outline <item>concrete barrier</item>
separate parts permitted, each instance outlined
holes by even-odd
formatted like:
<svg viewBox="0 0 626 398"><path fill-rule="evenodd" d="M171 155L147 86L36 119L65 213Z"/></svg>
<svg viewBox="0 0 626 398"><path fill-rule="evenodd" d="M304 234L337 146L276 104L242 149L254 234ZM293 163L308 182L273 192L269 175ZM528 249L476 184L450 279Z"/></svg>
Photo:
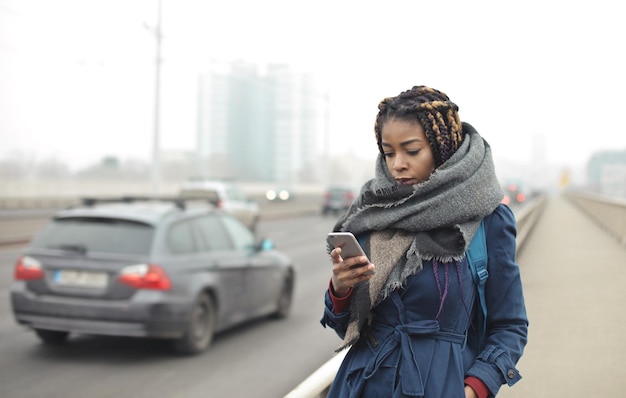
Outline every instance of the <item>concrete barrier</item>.
<svg viewBox="0 0 626 398"><path fill-rule="evenodd" d="M621 244L626 245L626 200L583 191L567 191L564 195L567 199L589 216L597 223L620 241Z"/></svg>

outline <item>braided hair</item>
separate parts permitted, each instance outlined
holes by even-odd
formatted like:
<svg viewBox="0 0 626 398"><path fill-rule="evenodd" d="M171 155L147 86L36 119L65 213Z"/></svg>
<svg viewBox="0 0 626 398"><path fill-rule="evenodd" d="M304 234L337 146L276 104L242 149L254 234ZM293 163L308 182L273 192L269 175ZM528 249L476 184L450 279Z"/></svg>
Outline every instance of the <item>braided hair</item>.
<svg viewBox="0 0 626 398"><path fill-rule="evenodd" d="M395 97L386 98L379 103L378 107L379 111L375 123L375 132L377 143L380 153L384 153L382 146L382 128L385 123L392 119L419 123L424 129L435 159L435 167L438 167L447 161L456 151L460 146L464 138L464 134L458 111L458 106L452 102L446 94L438 90L424 86L414 86L411 90L404 91Z"/></svg>

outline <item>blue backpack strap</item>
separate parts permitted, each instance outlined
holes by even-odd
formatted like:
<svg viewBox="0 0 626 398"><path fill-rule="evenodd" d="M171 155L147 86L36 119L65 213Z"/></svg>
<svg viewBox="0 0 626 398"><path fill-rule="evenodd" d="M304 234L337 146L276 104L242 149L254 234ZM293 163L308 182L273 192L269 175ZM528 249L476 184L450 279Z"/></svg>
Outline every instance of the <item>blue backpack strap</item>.
<svg viewBox="0 0 626 398"><path fill-rule="evenodd" d="M365 233L364 233L357 236L357 240L358 242L364 250L365 252L365 246L366 242L369 238L370 234L369 232ZM369 255L368 256L369 258Z"/></svg>
<svg viewBox="0 0 626 398"><path fill-rule="evenodd" d="M358 243L363 247L365 243L367 236L367 234L362 234L357 237L357 239Z"/></svg>
<svg viewBox="0 0 626 398"><path fill-rule="evenodd" d="M484 223L482 220L480 225L467 250L466 254L475 284L477 288L481 309L480 319L483 321L479 324L479 346L482 346L486 331L487 313L487 309L485 295L485 285L488 278L488 272L487 267L488 261L486 241L484 229Z"/></svg>

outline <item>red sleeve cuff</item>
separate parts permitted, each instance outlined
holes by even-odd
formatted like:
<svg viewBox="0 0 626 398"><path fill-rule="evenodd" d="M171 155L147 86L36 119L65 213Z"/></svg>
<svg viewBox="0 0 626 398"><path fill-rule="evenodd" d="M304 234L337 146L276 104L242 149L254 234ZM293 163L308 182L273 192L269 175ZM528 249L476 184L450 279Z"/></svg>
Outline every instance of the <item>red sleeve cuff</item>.
<svg viewBox="0 0 626 398"><path fill-rule="evenodd" d="M464 383L472 388L476 393L478 397L479 398L487 398L489 393L489 391L483 382L479 379L475 377L471 376L465 378Z"/></svg>
<svg viewBox="0 0 626 398"><path fill-rule="evenodd" d="M331 281L328 288L330 297L333 304L333 311L335 314L339 314L349 308L351 300L351 296L353 291L352 287L349 291L344 297L339 298L335 296L333 290Z"/></svg>

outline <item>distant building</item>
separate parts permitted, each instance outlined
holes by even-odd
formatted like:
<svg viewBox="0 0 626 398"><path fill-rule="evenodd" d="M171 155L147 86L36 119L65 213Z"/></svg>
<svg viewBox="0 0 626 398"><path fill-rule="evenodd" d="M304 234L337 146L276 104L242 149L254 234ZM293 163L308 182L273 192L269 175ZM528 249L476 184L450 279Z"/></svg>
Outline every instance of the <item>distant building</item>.
<svg viewBox="0 0 626 398"><path fill-rule="evenodd" d="M609 151L597 152L592 156L587 165L587 182L589 187L596 192L610 196L626 198L626 150L622 151Z"/></svg>
<svg viewBox="0 0 626 398"><path fill-rule="evenodd" d="M319 134L320 96L316 91L312 77L292 72L287 65L271 64L262 73L257 65L239 61L230 63L214 64L209 71L199 76L198 87L198 120L195 177L221 179L233 179L258 182L275 182L287 185L296 181L311 181L315 179L316 138Z"/></svg>

